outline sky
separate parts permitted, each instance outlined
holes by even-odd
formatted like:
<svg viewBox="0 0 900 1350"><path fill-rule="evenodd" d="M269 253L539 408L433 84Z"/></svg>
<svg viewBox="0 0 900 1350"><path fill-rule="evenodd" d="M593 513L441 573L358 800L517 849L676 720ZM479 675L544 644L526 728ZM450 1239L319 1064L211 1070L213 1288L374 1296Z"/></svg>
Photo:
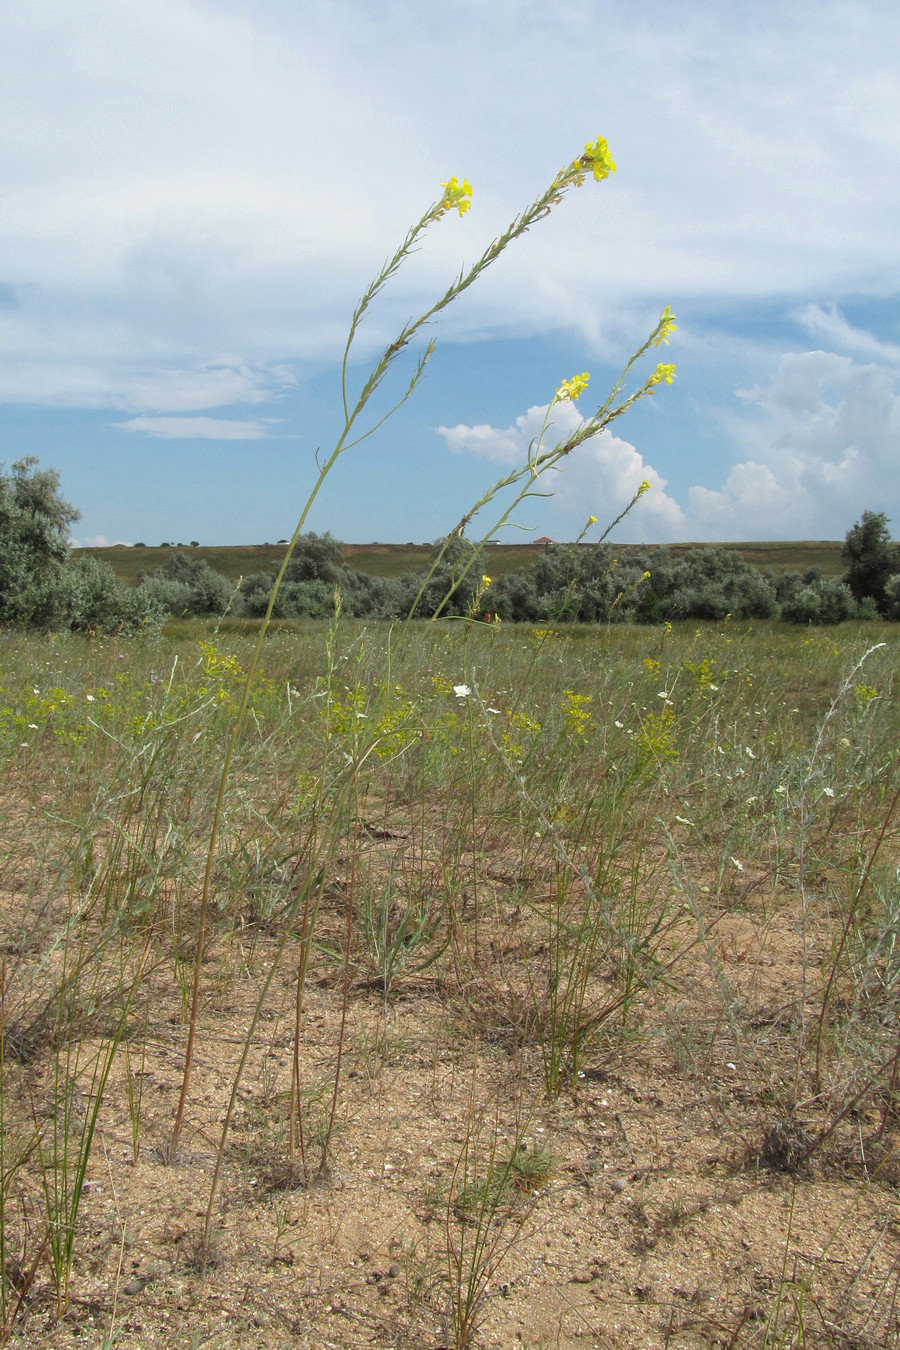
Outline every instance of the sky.
<svg viewBox="0 0 900 1350"><path fill-rule="evenodd" d="M900 13L896 0L538 0L153 0L42 0L41 5L5 6L0 20L0 457L7 465L30 454L59 472L62 494L80 510L76 542L255 544L289 537L342 428L341 361L355 301L452 174L473 184L472 210L440 219L369 309L352 345L347 374L353 397L406 320L420 315L587 143L606 136L617 173L573 190L429 327L419 348L402 356L369 409L372 425L404 394L423 343L436 342L424 381L392 417L338 459L311 507L306 526L351 542L427 542L448 533L496 481L524 459L560 381L587 370L591 384L577 402L553 407L547 449L600 405L668 304L679 322L669 346L648 354L627 379L632 393L662 358L677 375L565 461L498 531L506 497L482 508L468 532L477 537L575 539L593 514L595 538L646 479L652 486L612 535L621 542L840 539L866 508L900 521Z"/></svg>

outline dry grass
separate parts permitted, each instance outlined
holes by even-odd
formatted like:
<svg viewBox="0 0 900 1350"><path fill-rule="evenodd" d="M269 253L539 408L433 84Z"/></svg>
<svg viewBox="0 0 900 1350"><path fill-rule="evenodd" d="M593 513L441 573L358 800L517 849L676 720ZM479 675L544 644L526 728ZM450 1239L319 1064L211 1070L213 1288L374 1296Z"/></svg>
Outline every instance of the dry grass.
<svg viewBox="0 0 900 1350"><path fill-rule="evenodd" d="M219 758L249 640L194 634L149 644L6 639L2 654L5 778L0 903L3 952L3 1288L10 1344L40 1346L500 1346L893 1346L898 1328L900 1152L896 932L898 921L896 635L850 629L806 635L769 626L550 635L421 625L385 671L385 633L352 625L338 631L329 661L321 628L272 635L227 799L201 983L198 1051L177 1155L168 1147L182 1079L198 890ZM53 1185L73 1187L106 1055L112 1062L85 1157L66 1307L52 1261ZM885 637L891 646L874 652L828 717L836 691L864 650ZM218 1152L223 1162L205 1254L202 1236ZM294 1044L298 974L304 969L301 1038Z"/></svg>

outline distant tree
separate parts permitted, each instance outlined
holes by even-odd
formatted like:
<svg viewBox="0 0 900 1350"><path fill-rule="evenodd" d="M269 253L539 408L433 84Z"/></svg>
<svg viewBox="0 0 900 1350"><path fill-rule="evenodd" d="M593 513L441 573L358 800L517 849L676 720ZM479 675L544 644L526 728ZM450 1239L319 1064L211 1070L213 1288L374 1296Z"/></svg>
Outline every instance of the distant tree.
<svg viewBox="0 0 900 1350"><path fill-rule="evenodd" d="M841 558L850 565L843 579L858 602L870 596L880 612L885 612L887 605L885 587L890 577L900 571L900 548L891 541L886 514L866 510L846 536Z"/></svg>
<svg viewBox="0 0 900 1350"><path fill-rule="evenodd" d="M28 623L39 604L39 593L52 581L69 559L69 528L81 514L59 495L59 475L53 470L37 470L37 458L27 457L12 464L10 472L6 474L0 465L0 622Z"/></svg>
<svg viewBox="0 0 900 1350"><path fill-rule="evenodd" d="M0 465L0 622L21 626L85 632L132 632L149 623L155 625L162 617L159 607L120 582L110 564L87 554L73 559L68 543L69 527L79 516L79 512L59 495L59 478L55 470L39 470L34 456L15 462L6 474Z"/></svg>

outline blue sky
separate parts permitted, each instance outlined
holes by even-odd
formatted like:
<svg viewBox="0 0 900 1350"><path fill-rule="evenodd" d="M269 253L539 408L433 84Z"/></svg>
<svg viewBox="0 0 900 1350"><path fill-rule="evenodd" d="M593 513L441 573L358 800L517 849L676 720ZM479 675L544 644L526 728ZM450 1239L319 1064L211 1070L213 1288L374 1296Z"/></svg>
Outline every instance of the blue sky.
<svg viewBox="0 0 900 1350"><path fill-rule="evenodd" d="M559 381L585 369L593 378L578 407L588 415L667 304L680 325L664 355L679 376L571 458L549 497L524 503L517 520L538 535L572 539L590 514L611 520L645 477L654 485L614 537L639 541L840 538L865 508L885 511L900 526L900 6L875 0L760 5L759 0L490 0L153 0L46 0L39 6L5 7L0 33L0 456L7 463L29 453L60 472L63 494L81 510L77 541L256 543L289 536L315 475L315 455L339 435L339 360L353 301L451 173L474 184L473 210L445 218L372 312L359 340L355 378L408 317L424 309L586 142L606 135L618 173L572 193L430 330L438 345L425 382L390 424L339 462L308 522L349 541L426 541L445 533L527 446ZM577 415L561 409L562 431Z"/></svg>

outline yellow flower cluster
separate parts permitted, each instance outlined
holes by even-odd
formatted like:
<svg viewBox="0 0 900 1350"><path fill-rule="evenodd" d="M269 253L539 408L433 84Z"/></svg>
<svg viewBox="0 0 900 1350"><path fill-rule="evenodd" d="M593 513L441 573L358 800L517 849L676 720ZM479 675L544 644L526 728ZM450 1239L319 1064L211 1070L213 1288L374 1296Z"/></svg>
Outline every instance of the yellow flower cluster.
<svg viewBox="0 0 900 1350"><path fill-rule="evenodd" d="M637 499L642 498L645 494L651 490L652 486L648 479L641 482L636 495Z"/></svg>
<svg viewBox="0 0 900 1350"><path fill-rule="evenodd" d="M597 138L596 142L586 144L583 155L573 162L569 171L573 182L579 187L583 181L587 171L592 171L595 181L601 181L616 171L616 163L612 161L606 139L602 136Z"/></svg>
<svg viewBox="0 0 900 1350"><path fill-rule="evenodd" d="M652 388L663 382L668 385L672 384L675 378L675 368L674 364L665 364L659 363L654 372L650 377L648 383L649 387Z"/></svg>
<svg viewBox="0 0 900 1350"><path fill-rule="evenodd" d="M567 729L574 732L578 735L585 737L591 721L590 707L592 700L591 695L580 695L567 688L564 692L562 707L564 723Z"/></svg>
<svg viewBox="0 0 900 1350"><path fill-rule="evenodd" d="M587 386L590 378L589 372L582 373L562 382L556 392L554 401L573 401L577 399Z"/></svg>
<svg viewBox="0 0 900 1350"><path fill-rule="evenodd" d="M473 190L466 178L459 184L455 176L451 176L448 181L440 184L445 190L439 206L439 214L442 215L454 208L458 209L460 218L471 208Z"/></svg>
<svg viewBox="0 0 900 1350"><path fill-rule="evenodd" d="M654 343L657 347L664 343L668 345L670 335L676 330L677 326L675 319L670 307L667 306L660 318L660 331Z"/></svg>

